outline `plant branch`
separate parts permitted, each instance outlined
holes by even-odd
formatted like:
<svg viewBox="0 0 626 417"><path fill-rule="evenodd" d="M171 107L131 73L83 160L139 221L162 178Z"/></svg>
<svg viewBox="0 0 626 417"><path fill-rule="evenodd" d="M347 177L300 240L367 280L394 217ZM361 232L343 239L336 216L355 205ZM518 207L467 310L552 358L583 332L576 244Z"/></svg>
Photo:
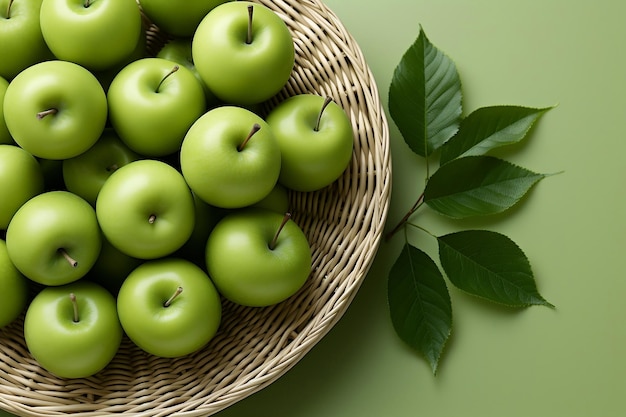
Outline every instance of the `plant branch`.
<svg viewBox="0 0 626 417"><path fill-rule="evenodd" d="M385 239L387 241L391 239L399 229L405 225L410 217L419 209L423 203L424 197L423 191L414 204L411 208L406 214L390 232L386 234Z"/></svg>

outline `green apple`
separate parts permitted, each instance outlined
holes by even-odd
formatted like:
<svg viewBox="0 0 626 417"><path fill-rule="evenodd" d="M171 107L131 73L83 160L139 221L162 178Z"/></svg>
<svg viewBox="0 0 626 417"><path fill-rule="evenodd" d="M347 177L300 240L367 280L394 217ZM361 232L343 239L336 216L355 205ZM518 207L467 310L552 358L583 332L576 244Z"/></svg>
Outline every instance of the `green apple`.
<svg viewBox="0 0 626 417"><path fill-rule="evenodd" d="M140 2L143 10L147 17L162 30L175 37L191 37L199 23L209 11L217 6L231 0L188 0L183 4L169 0L141 0Z"/></svg>
<svg viewBox="0 0 626 417"><path fill-rule="evenodd" d="M221 299L213 284L205 272L193 263L182 259L172 258L166 258L146 262L131 272L120 288L117 299L118 315L125 332L134 343L146 352L159 357L180 357L194 352L205 346L216 334L221 321Z"/></svg>
<svg viewBox="0 0 626 417"><path fill-rule="evenodd" d="M9 82L5 79L0 76L0 144L15 144L8 130L4 117L3 105L4 99L5 94L9 84Z"/></svg>
<svg viewBox="0 0 626 417"><path fill-rule="evenodd" d="M268 195L260 201L252 205L252 207L262 208L274 211L283 214L289 211L290 209L289 193L288 189L280 184L276 184L276 185Z"/></svg>
<svg viewBox="0 0 626 417"><path fill-rule="evenodd" d="M5 240L0 240L0 290L3 297L3 301L0 305L0 328L6 326L14 321L24 310L28 303L28 281L13 264L8 255Z"/></svg>
<svg viewBox="0 0 626 417"><path fill-rule="evenodd" d="M317 190L326 187L339 178L347 168L352 158L354 136L351 122L343 109L337 104L329 99L313 94L299 94L286 99L273 108L265 118L275 134L281 150L281 171L278 182L290 189L304 192Z"/></svg>
<svg viewBox="0 0 626 417"><path fill-rule="evenodd" d="M178 150L187 131L196 119L206 111L206 104L203 87L190 70L171 61L159 58L146 58L133 62L122 69L112 81L107 94L110 120L113 127L127 146L136 152L146 156L156 157L168 155Z"/></svg>
<svg viewBox="0 0 626 417"><path fill-rule="evenodd" d="M218 6L209 12L199 24L192 40L192 50L193 60L200 75L210 89L221 100L226 103L241 105L259 103L271 98L285 86L290 77L295 61L295 51L293 39L287 25L274 11L260 4L246 1L232 1Z"/></svg>
<svg viewBox="0 0 626 417"><path fill-rule="evenodd" d="M175 256L189 260L204 269L206 268L205 263L205 248L208 237L215 224L224 216L227 211L210 205L206 203L195 194L194 195L195 213L194 228L190 237L184 245L176 252Z"/></svg>
<svg viewBox="0 0 626 417"><path fill-rule="evenodd" d="M119 72L120 71L129 64L137 60L148 57L147 46L147 34L143 29L134 49L131 54L112 66L103 70L90 70L100 82L105 92L107 92L112 81Z"/></svg>
<svg viewBox="0 0 626 417"><path fill-rule="evenodd" d="M102 248L94 266L83 279L94 282L104 287L116 297L122 284L128 275L137 267L145 261L127 255L117 249L104 237L102 237Z"/></svg>
<svg viewBox="0 0 626 417"><path fill-rule="evenodd" d="M68 191L80 196L94 206L99 192L104 183L115 170L133 161L140 159L140 155L134 152L123 143L113 129L106 129L98 141L87 151L73 158L63 160L62 169L64 182Z"/></svg>
<svg viewBox="0 0 626 417"><path fill-rule="evenodd" d="M53 58L43 38L40 25L40 11L42 0L0 0L0 76L8 80L14 78L19 72L36 63Z"/></svg>
<svg viewBox="0 0 626 417"><path fill-rule="evenodd" d="M183 141L180 153L181 171L191 189L203 200L209 204L223 208L240 208L256 203L268 195L276 184L280 170L280 152L272 131L261 117L243 108L235 106L222 106L209 111L200 117L190 128Z"/></svg>
<svg viewBox="0 0 626 417"><path fill-rule="evenodd" d="M101 235L94 209L83 199L67 191L51 191L36 196L27 201L14 215L7 230L6 239L8 253L12 262L27 278L44 285L55 286L67 284L79 280L91 269L98 257L101 247Z"/></svg>
<svg viewBox="0 0 626 417"><path fill-rule="evenodd" d="M37 161L31 154L19 147L11 145L1 144L0 147L0 230L6 230L10 221L19 208L28 200L44 191L44 181L43 172Z"/></svg>
<svg viewBox="0 0 626 417"><path fill-rule="evenodd" d="M107 290L94 283L85 280L61 286L44 288L33 299L27 309L24 321L24 337L28 350L40 366L56 376L64 378L84 378L94 375L106 367L114 357L119 349L123 335L123 331L118 318L115 299Z"/></svg>
<svg viewBox="0 0 626 417"><path fill-rule="evenodd" d="M116 170L103 185L96 201L96 213L101 229L108 241L125 254L140 259L154 259L170 255L181 247L191 236L194 225L194 205L193 196L183 177L176 169L161 161L147 159L132 162Z"/></svg>
<svg viewBox="0 0 626 417"><path fill-rule="evenodd" d="M141 36L142 26L140 10L135 0L43 0L40 13L40 24L42 33L46 43L57 59L74 62L92 70L102 70L112 67L131 54Z"/></svg>
<svg viewBox="0 0 626 417"><path fill-rule="evenodd" d="M208 273L220 293L232 302L246 306L259 307L272 305L283 301L297 292L305 283L311 271L312 256L310 247L306 237L301 228L287 216L269 210L249 208L231 213L222 219L215 227L209 237L206 248L206 260Z"/></svg>
<svg viewBox="0 0 626 417"><path fill-rule="evenodd" d="M46 159L66 159L79 155L87 150L98 140L104 129L107 119L107 105L106 96L99 82L87 69L70 62L56 60L39 63L24 70L10 82L5 94L4 103L4 112L6 124L15 142L35 156Z"/></svg>
<svg viewBox="0 0 626 417"><path fill-rule="evenodd" d="M157 54L157 58L166 59L177 63L186 67L191 71L201 84L204 89L207 107L212 108L220 104L218 99L201 78L193 62L192 51L192 38L175 38L169 40L159 51ZM169 4L173 4L175 3L167 2Z"/></svg>

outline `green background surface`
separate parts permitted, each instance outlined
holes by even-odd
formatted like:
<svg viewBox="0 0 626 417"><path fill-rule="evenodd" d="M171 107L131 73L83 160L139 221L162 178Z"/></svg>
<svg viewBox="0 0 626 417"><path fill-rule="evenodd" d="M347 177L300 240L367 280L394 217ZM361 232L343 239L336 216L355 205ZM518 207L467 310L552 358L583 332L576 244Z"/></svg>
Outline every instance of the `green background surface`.
<svg viewBox="0 0 626 417"><path fill-rule="evenodd" d="M527 168L541 172L564 172L541 181L516 210L488 221L462 223L458 226L486 228L504 233L520 244L530 259L540 292L558 308L535 307L518 311L492 306L451 288L454 317L453 333L435 378L426 362L403 345L392 331L386 301L386 276L402 245L401 237L382 246L369 275L344 318L297 366L271 386L217 415L221 417L271 416L310 417L525 417L529 416L618 417L626 415L626 302L626 277L623 270L626 241L626 138L623 132L626 111L626 1L507 0L325 0L359 43L373 73L386 107L389 82L396 65L422 27L432 42L455 61L463 84L465 112L496 104L557 107L545 114L522 146L500 154ZM412 156L390 119L393 163L393 191L388 226L395 224L418 197L423 176L419 159ZM436 233L452 231L456 226L425 210L415 221ZM415 233L411 240L434 253L435 245L427 235Z"/></svg>
<svg viewBox="0 0 626 417"><path fill-rule="evenodd" d="M480 301L451 288L454 317L453 335L447 346L437 376L433 376L427 363L399 340L392 329L386 301L386 276L402 245L401 237L382 245L371 270L346 315L304 359L271 386L217 414L221 417L275 416L280 417L407 417L516 417L520 416L617 417L626 415L626 302L626 278L623 272L626 233L624 184L626 177L626 139L623 134L626 115L626 2L619 0L576 2L561 0L427 0L325 0L360 44L376 80L386 109L388 86L395 66L423 27L431 42L455 60L463 83L465 114L485 105L510 104L540 107L558 105L543 116L523 145L499 154L538 173L564 172L541 181L514 211L488 220L453 224L424 209L415 221L438 235L461 228L484 228L504 233L517 242L530 259L540 293L558 308L535 307L523 310L511 310ZM388 227L399 220L421 192L423 173L420 159L411 155L390 118L393 165L393 191ZM435 243L426 234L411 234L411 240L434 255Z"/></svg>

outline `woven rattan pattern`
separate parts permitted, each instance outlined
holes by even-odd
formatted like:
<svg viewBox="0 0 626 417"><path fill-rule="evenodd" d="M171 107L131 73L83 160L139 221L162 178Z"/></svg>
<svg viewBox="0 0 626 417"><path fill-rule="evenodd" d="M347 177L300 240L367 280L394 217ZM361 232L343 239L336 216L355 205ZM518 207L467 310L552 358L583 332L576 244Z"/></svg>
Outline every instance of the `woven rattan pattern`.
<svg viewBox="0 0 626 417"><path fill-rule="evenodd" d="M329 95L344 108L351 120L355 131L353 160L345 173L334 185L314 193L294 193L290 195L294 219L304 230L312 246L313 256L313 272L300 292L285 302L268 308L244 308L224 301L223 323L218 334L206 348L195 354L176 359L158 358L144 353L125 338L117 355L107 368L94 377L70 380L59 379L41 369L28 353L23 338L23 316L0 332L0 408L21 416L53 416L57 415L94 416L121 414L132 416L209 416L271 384L299 361L332 327L342 316L354 297L368 271L379 246L388 208L391 189L391 171L388 127L374 80L358 46L331 10L318 0L259 0L283 18L292 32L296 49L296 64L289 83L279 95L265 106L266 110L285 97L306 92ZM154 53L167 37L153 25L148 30L149 52Z"/></svg>

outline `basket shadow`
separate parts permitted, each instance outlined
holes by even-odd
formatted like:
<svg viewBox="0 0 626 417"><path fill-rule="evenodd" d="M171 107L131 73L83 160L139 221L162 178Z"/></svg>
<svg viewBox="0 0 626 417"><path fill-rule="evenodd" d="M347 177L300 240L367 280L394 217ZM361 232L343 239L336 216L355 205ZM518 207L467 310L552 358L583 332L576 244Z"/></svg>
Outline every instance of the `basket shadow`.
<svg viewBox="0 0 626 417"><path fill-rule="evenodd" d="M340 402L346 391L346 386L352 384L355 373L367 374L376 370L363 370L371 360L372 352L381 344L392 340L393 332L388 315L386 297L386 275L390 266L388 259L393 258L387 253L389 249L382 244L378 256L374 261L368 275L344 315L312 349L286 373L270 385L222 411L216 416L225 417L235 417L253 415L266 415L295 417L299 415L322 415L328 403ZM380 334L384 331L390 334Z"/></svg>

